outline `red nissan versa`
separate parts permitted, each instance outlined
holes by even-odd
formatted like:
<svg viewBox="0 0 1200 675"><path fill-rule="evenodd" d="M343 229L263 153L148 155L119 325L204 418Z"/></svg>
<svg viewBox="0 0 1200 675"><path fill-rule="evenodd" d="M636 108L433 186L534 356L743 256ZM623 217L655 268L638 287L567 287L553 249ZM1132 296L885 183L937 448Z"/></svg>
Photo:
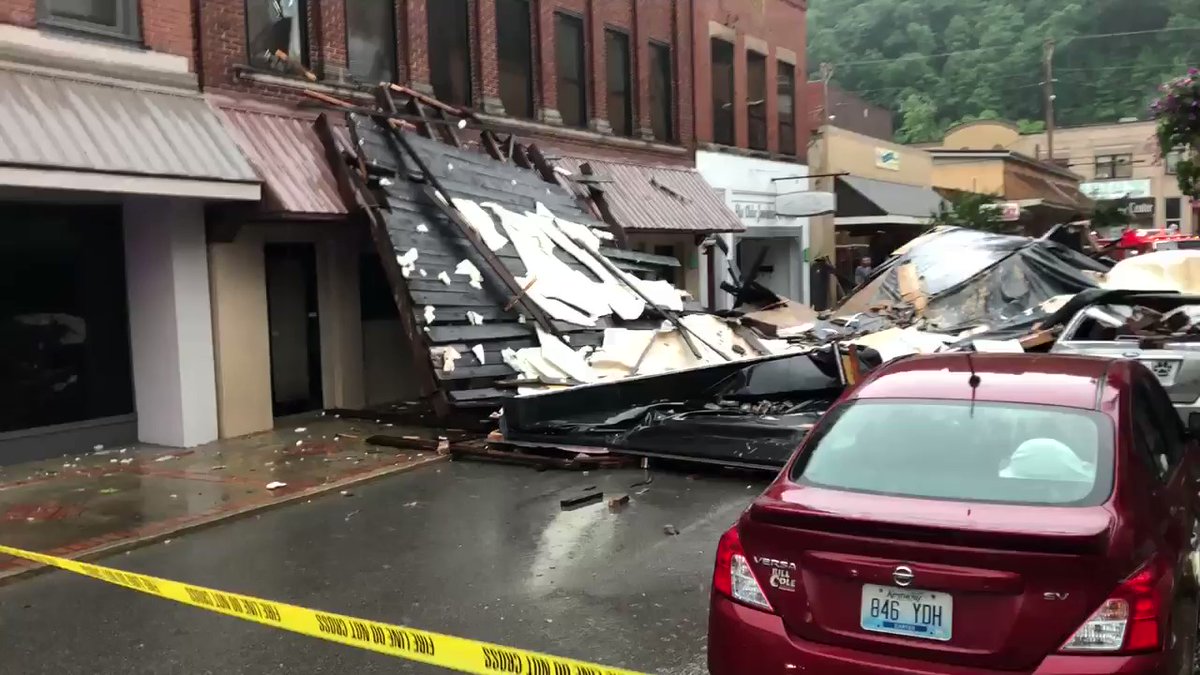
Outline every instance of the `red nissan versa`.
<svg viewBox="0 0 1200 675"><path fill-rule="evenodd" d="M958 353L898 360L878 369L839 400L808 437L782 473L720 540L711 599L708 659L711 675L803 675L1024 673L1074 675L1118 673L1192 674L1196 641L1196 446L1152 372L1138 362L1081 357Z"/></svg>

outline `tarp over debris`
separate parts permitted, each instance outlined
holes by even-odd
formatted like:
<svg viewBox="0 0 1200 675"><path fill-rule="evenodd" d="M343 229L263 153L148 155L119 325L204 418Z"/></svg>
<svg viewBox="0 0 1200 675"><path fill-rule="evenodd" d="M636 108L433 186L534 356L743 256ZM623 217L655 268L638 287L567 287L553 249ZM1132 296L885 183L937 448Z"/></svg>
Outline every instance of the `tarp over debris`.
<svg viewBox="0 0 1200 675"><path fill-rule="evenodd" d="M744 361L574 388L559 392L519 397L506 401L500 423L506 441L518 445L523 441L603 448L626 454L673 458L752 468L776 469L785 462L814 423L845 388L847 370L861 373L880 364L880 356L867 348L851 354L833 345L804 352L767 358L748 363Z"/></svg>
<svg viewBox="0 0 1200 675"><path fill-rule="evenodd" d="M1052 241L944 226L919 237L897 251L876 270L869 282L841 304L834 314L842 318L881 307L912 307L914 321L919 321L924 329L952 333L984 325L998 325L1025 315L1027 311L1055 297L1095 287L1097 276L1108 270L1106 266Z"/></svg>

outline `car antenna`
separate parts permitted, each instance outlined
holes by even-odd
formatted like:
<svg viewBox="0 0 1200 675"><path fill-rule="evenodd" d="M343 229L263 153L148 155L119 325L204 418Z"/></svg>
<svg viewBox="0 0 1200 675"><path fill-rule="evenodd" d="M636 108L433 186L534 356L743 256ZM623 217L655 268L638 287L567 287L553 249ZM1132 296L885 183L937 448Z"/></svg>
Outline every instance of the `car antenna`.
<svg viewBox="0 0 1200 675"><path fill-rule="evenodd" d="M975 405L977 389L981 382L981 379L975 370L972 356L972 352L966 352L966 358L970 371L970 375L968 383L971 388L971 401L970 416L973 417Z"/></svg>

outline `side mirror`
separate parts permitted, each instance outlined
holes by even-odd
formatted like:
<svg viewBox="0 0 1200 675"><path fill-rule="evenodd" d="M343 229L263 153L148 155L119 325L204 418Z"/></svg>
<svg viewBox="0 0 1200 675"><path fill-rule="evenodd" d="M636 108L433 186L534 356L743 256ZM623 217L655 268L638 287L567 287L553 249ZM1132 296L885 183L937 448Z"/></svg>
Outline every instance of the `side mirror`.
<svg viewBox="0 0 1200 675"><path fill-rule="evenodd" d="M1188 421L1187 425L1189 433L1194 439L1200 439L1200 412L1191 412L1188 417Z"/></svg>

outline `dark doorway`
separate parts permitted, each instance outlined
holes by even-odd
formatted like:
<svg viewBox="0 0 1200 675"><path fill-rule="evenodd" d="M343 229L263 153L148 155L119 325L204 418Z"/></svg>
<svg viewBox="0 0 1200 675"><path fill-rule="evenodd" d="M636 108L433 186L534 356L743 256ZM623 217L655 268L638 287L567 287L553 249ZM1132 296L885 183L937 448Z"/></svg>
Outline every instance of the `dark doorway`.
<svg viewBox="0 0 1200 675"><path fill-rule="evenodd" d="M315 246L310 243L265 244L265 265L269 323L273 414L277 417L315 410L323 407L321 368L320 325L319 321Z"/></svg>

